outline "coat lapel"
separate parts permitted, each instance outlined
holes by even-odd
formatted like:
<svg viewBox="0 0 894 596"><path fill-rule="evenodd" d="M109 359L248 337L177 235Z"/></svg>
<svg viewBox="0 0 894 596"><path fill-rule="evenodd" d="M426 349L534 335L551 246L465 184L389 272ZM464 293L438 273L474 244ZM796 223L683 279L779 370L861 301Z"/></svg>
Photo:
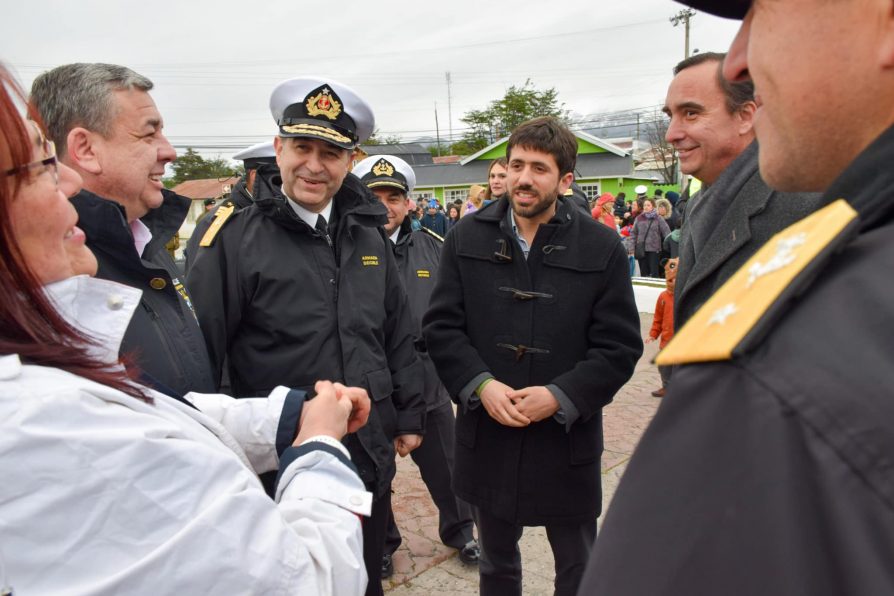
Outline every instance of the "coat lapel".
<svg viewBox="0 0 894 596"><path fill-rule="evenodd" d="M684 296L696 286L715 272L733 255L752 238L752 219L764 210L772 193L761 181L759 174L756 170L733 200L717 227L712 233L687 277L686 285L680 295L680 301L684 301Z"/></svg>

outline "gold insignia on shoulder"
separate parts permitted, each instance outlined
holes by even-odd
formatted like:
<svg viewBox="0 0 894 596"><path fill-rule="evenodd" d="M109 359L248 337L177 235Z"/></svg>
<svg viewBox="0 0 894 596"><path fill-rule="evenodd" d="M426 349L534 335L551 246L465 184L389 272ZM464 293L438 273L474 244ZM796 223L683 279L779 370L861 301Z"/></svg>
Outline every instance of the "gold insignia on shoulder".
<svg viewBox="0 0 894 596"><path fill-rule="evenodd" d="M844 199L840 199L776 234L724 284L682 328L656 358L656 363L663 366L690 363L728 360L732 358L736 349L797 277L835 242L858 215Z"/></svg>
<svg viewBox="0 0 894 596"><path fill-rule="evenodd" d="M331 120L336 120L342 110L341 104L336 98L332 96L331 91L328 87L324 87L318 94L307 98L306 109L309 116L313 117L322 115Z"/></svg>
<svg viewBox="0 0 894 596"><path fill-rule="evenodd" d="M386 160L383 158L376 163L372 169L373 174L377 176L393 176L395 170L393 166Z"/></svg>
<svg viewBox="0 0 894 596"><path fill-rule="evenodd" d="M429 235L442 242L446 241L443 237L429 229L429 228L422 226L421 230Z"/></svg>
<svg viewBox="0 0 894 596"><path fill-rule="evenodd" d="M236 207L232 204L228 204L221 207L216 211L214 220L201 239L199 246L202 247L210 247L219 231L234 212Z"/></svg>

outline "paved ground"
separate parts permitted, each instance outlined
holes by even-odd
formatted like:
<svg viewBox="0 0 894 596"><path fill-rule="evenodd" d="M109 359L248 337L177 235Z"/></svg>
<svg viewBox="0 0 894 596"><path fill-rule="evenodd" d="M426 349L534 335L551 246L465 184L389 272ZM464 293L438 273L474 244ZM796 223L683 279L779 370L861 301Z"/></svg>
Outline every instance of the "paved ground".
<svg viewBox="0 0 894 596"><path fill-rule="evenodd" d="M463 565L456 556L456 551L441 544L437 534L437 512L410 457L398 461L393 500L396 519L405 541L393 557L395 575L383 584L385 591L394 596L478 595L477 568ZM650 363L657 350L657 343L648 344L632 378L617 395L613 403L604 409L605 450L602 460L604 503L608 506L629 458L642 433L654 414L660 401L649 394L661 384L656 367ZM524 575L524 593L532 595L553 594L553 559L543 528L527 528L521 541ZM651 314L642 314L641 325L644 337L651 323Z"/></svg>

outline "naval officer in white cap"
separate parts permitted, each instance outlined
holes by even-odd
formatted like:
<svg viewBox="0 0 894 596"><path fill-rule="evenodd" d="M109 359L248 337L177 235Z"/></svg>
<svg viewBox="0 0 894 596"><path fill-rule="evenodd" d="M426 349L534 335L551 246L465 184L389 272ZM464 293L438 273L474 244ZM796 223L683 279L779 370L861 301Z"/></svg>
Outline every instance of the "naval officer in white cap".
<svg viewBox="0 0 894 596"><path fill-rule="evenodd" d="M439 512L439 535L443 543L459 550L459 559L468 564L478 564L479 548L473 536L473 521L470 506L457 499L451 486L454 463L454 431L455 419L449 394L439 379L434 366L422 344L421 319L426 310L437 276L443 239L426 227L413 232L409 216L409 196L416 184L416 176L410 165L401 158L390 155L369 156L356 165L353 171L370 189L388 210L388 222L384 228L391 240L403 282L409 298L414 330L420 340L418 345L425 372L423 393L426 403L426 441L411 454ZM382 578L389 577L393 572L392 556L401 543L401 535L391 516L382 564Z"/></svg>
<svg viewBox="0 0 894 596"><path fill-rule="evenodd" d="M363 525L365 563L370 579L366 594L381 594L380 574L386 525L390 504L390 484L395 472L395 451L405 456L421 443L425 414L422 392L423 367L415 352L412 317L390 244L381 227L388 223L387 210L349 170L355 147L371 135L375 121L369 105L350 88L330 79L299 78L282 82L272 93L270 108L280 130L273 142L282 179L281 196L257 197L252 205L215 222L212 237L199 250L189 277L202 330L218 373L226 357L234 396L259 395L262 388L282 385L309 390L317 379L331 379L366 388L374 403L368 425L344 439L362 479L374 496L372 515ZM280 429L286 444L288 429Z"/></svg>

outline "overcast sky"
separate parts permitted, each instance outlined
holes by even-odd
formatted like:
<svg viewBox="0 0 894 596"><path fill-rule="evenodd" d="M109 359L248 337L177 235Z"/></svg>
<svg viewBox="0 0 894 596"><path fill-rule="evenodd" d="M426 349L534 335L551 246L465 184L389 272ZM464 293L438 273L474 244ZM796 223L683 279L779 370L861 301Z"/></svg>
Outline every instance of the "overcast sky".
<svg viewBox="0 0 894 596"><path fill-rule="evenodd" d="M204 155L228 157L240 148L269 138L275 131L268 107L268 96L278 81L295 76L326 75L351 86L373 106L380 135L407 138L434 136L436 103L442 139L449 134L447 71L451 75L450 104L454 137L462 136L461 115L502 96L510 85L522 85L529 77L538 89L555 87L566 108L580 115L662 104L673 65L684 56L684 27L671 25L668 19L684 7L669 0L525 0L518 2L475 0L396 0L331 2L292 0L141 2L133 0L43 0L39 2L7 2L0 26L0 59L10 66L26 89L37 74L58 65L74 61L122 63L151 78L156 86L152 93L165 120L165 131L176 147L200 146ZM690 47L702 51L726 51L738 24L699 13L691 20Z"/></svg>

